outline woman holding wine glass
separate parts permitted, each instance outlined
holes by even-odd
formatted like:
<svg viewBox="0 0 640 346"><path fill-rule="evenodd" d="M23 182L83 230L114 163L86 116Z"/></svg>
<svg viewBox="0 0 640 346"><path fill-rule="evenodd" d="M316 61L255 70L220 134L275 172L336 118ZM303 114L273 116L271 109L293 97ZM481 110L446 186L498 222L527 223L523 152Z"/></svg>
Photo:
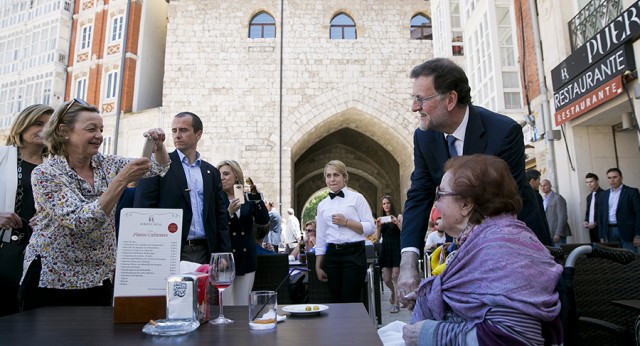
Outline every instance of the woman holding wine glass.
<svg viewBox="0 0 640 346"><path fill-rule="evenodd" d="M224 317L223 308L223 291L233 283L235 276L235 265L234 258L232 253L213 253L210 260L209 275L211 284L218 289L219 314L218 318L209 321L213 324L224 324L233 322L233 320Z"/></svg>

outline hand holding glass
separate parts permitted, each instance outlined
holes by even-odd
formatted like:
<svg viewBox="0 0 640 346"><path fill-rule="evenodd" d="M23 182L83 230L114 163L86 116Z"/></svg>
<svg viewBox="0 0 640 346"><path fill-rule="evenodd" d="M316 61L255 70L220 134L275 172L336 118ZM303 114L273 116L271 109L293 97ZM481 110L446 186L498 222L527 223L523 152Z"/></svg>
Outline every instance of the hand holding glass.
<svg viewBox="0 0 640 346"><path fill-rule="evenodd" d="M234 282L235 274L235 265L233 255L232 253L213 253L211 257L209 272L209 276L210 282L219 290L219 302L220 312L218 318L217 318L208 322L210 323L215 324L224 324L233 322L233 320L224 317L223 310L223 291Z"/></svg>

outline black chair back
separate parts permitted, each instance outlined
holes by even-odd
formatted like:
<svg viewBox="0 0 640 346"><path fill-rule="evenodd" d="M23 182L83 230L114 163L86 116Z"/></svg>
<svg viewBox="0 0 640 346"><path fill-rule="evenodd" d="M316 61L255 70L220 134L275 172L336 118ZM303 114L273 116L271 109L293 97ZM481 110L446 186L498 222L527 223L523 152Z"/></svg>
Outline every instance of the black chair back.
<svg viewBox="0 0 640 346"><path fill-rule="evenodd" d="M639 313L633 309L614 304L613 301L624 300L640 300L640 256L627 250L604 247L594 244L592 252L588 247L586 252L582 252L583 248L574 251L588 254L577 256L573 254L567 258L563 274L563 279L559 286L565 290L559 290L561 295L565 340L565 345L625 345L633 343L634 320Z"/></svg>
<svg viewBox="0 0 640 346"><path fill-rule="evenodd" d="M308 274L308 303L331 303L332 299L329 288L327 283L322 281L318 280L316 270L315 271L316 258L314 253L307 253L307 262L309 271Z"/></svg>
<svg viewBox="0 0 640 346"><path fill-rule="evenodd" d="M257 255L257 265L254 282L252 290L275 290L281 282L286 281L278 290L278 304L290 304L291 300L289 294L289 281L288 277L289 273L289 268L288 255L284 254L276 254L272 255Z"/></svg>

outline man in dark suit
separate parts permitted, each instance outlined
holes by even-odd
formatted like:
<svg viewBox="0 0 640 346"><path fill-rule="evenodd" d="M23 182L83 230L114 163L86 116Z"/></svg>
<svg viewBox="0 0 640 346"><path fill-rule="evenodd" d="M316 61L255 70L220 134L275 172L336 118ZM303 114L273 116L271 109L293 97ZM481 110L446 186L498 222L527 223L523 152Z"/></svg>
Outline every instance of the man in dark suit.
<svg viewBox="0 0 640 346"><path fill-rule="evenodd" d="M219 170L212 165L201 159L197 149L197 144L203 134L203 127L202 122L196 114L188 112L181 112L175 116L172 122L172 134L176 150L169 154L171 161L170 169L164 177L155 177L140 180L137 185L134 202L134 208L160 208L183 209L181 260L199 263L209 263L211 252L230 252L231 248L226 207L226 196L223 192Z"/></svg>
<svg viewBox="0 0 640 346"><path fill-rule="evenodd" d="M598 215L600 194L604 191L599 185L599 179L597 175L593 173L588 173L585 178L585 182L591 193L587 197L587 207L584 222L584 226L589 232L590 242L595 243L599 242L598 221Z"/></svg>
<svg viewBox="0 0 640 346"><path fill-rule="evenodd" d="M540 210L544 211L544 202L542 197L539 192L541 174L539 170L533 169L528 169L525 173L525 177L534 192L534 196L535 196L539 206Z"/></svg>
<svg viewBox="0 0 640 346"><path fill-rule="evenodd" d="M610 168L607 172L607 179L611 188L601 193L599 216L599 234L601 242L612 241L619 241L622 247L637 252L640 245L640 194L637 188L626 186L622 184L622 172L617 168Z"/></svg>
<svg viewBox="0 0 640 346"><path fill-rule="evenodd" d="M410 73L413 80L413 101L411 110L420 114L420 124L414 135L414 170L411 177L412 184L407 194L401 239L402 255L399 279L399 296L404 305L412 308L416 300L405 299L404 295L412 292L418 287L419 279L416 265L427 227L427 219L434 200L435 190L442 180L444 163L452 156L480 153L494 155L506 161L519 188L523 201L523 207L519 216L535 233L542 243L552 245L544 216L539 208L533 191L525 179L525 157L523 136L521 126L508 117L471 105L470 89L467 78L463 70L451 60L438 58L430 60L414 68Z"/></svg>

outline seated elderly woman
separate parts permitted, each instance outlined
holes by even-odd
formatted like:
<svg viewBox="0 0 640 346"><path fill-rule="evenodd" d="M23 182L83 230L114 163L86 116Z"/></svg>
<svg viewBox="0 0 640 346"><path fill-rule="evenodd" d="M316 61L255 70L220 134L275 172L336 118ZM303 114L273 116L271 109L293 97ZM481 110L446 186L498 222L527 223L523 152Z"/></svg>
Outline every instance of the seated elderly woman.
<svg viewBox="0 0 640 346"><path fill-rule="evenodd" d="M436 190L435 203L441 214L443 227L449 235L457 239L444 271L441 275L423 280L417 290L417 302L410 324L404 325L403 336L407 345L541 345L547 342L560 343L562 333L559 315L561 307L555 287L561 277L562 267L555 263L548 251L527 226L516 218L521 206L518 189L505 162L497 157L477 154L453 158L447 162L441 184Z"/></svg>
<svg viewBox="0 0 640 346"><path fill-rule="evenodd" d="M147 158L129 159L112 155L102 155L99 150L103 142L103 121L97 108L86 103L82 100L75 99L60 106L46 124L43 135L51 155L50 159L33 170L32 176L33 194L37 212L32 224L33 235L26 249L23 275L19 293L20 309L25 310L50 305L111 305L116 252L114 210L120 196L128 184L145 176L164 175L169 167L170 161L163 143L165 136L161 129L152 129L143 134L154 139L154 155L151 160Z"/></svg>

